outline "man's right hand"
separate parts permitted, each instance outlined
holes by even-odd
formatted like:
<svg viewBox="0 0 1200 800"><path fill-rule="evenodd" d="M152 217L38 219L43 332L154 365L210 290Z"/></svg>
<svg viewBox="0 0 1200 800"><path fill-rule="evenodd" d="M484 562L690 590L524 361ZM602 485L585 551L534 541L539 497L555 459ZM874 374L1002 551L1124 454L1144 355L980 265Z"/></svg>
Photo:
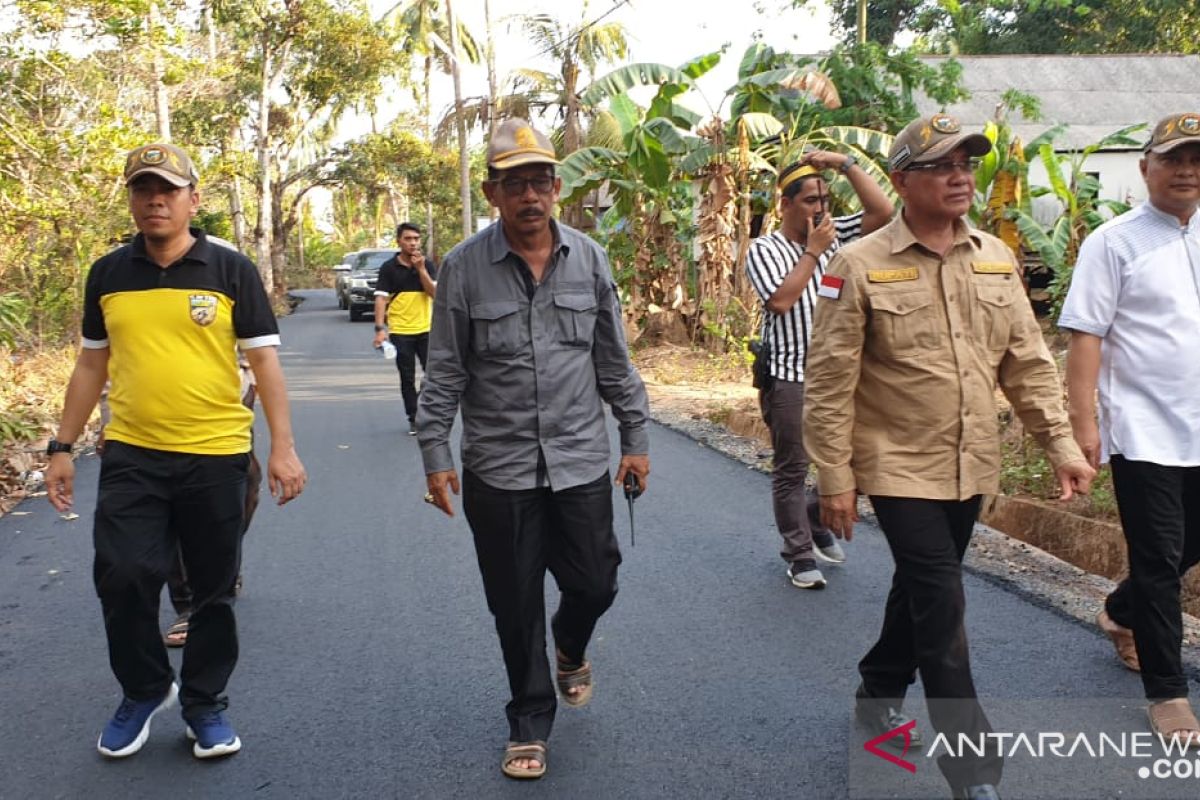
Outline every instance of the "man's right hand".
<svg viewBox="0 0 1200 800"><path fill-rule="evenodd" d="M857 511L857 493L854 489L840 494L820 496L821 523L838 537L850 541L853 535L853 526L859 519Z"/></svg>
<svg viewBox="0 0 1200 800"><path fill-rule="evenodd" d="M48 466L45 473L45 482L48 500L60 513L69 511L73 503L73 482L75 474L75 465L69 453L56 453L50 457Z"/></svg>
<svg viewBox="0 0 1200 800"><path fill-rule="evenodd" d="M450 496L450 490L457 496L460 492L460 485L456 470L451 469L427 474L427 481L428 494L433 500L426 500L441 510L447 515L453 517L454 511Z"/></svg>
<svg viewBox="0 0 1200 800"><path fill-rule="evenodd" d="M1094 416L1090 416L1086 419L1072 420L1072 427L1075 440L1090 466L1095 470L1099 471L1101 449L1098 425Z"/></svg>
<svg viewBox="0 0 1200 800"><path fill-rule="evenodd" d="M831 215L825 212L819 225L814 226L811 217L808 223L808 232L805 250L817 258L828 249L836 238L836 229Z"/></svg>

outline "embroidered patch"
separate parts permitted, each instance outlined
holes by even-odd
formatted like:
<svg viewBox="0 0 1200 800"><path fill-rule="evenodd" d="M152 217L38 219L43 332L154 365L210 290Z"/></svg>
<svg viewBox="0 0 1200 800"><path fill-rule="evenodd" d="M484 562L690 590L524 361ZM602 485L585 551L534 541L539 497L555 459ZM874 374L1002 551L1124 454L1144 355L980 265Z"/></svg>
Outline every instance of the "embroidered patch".
<svg viewBox="0 0 1200 800"><path fill-rule="evenodd" d="M935 114L931 119L931 126L938 132L944 134L956 133L960 131L961 127L958 121L954 118L948 115L942 114Z"/></svg>
<svg viewBox="0 0 1200 800"><path fill-rule="evenodd" d="M981 274L1011 274L1013 271L1013 265L1009 262L972 262L972 268L974 273Z"/></svg>
<svg viewBox="0 0 1200 800"><path fill-rule="evenodd" d="M195 323L201 326L209 326L217 317L217 297L209 294L190 294L189 298L190 316Z"/></svg>
<svg viewBox="0 0 1200 800"><path fill-rule="evenodd" d="M884 283L917 280L919 276L918 267L908 267L910 268L869 270L867 272L867 278L869 282L876 283Z"/></svg>
<svg viewBox="0 0 1200 800"><path fill-rule="evenodd" d="M833 275L825 274L821 278L818 290L818 296L836 300L840 298L840 294L844 283L844 279Z"/></svg>

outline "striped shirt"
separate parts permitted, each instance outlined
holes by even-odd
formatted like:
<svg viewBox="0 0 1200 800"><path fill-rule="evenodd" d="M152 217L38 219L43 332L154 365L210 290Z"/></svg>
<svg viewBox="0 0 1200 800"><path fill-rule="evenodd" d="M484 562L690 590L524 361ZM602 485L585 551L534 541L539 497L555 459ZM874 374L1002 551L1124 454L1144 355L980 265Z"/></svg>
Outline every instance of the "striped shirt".
<svg viewBox="0 0 1200 800"><path fill-rule="evenodd" d="M776 379L803 383L805 358L811 337L813 317L819 283L829 261L838 249L861 235L863 212L834 218L836 237L828 249L820 255L811 280L792 307L784 314L774 314L765 305L798 263L804 251L803 246L786 238L780 230L754 240L747 253L746 268L749 279L763 303L764 328L763 337L771 349L770 372Z"/></svg>

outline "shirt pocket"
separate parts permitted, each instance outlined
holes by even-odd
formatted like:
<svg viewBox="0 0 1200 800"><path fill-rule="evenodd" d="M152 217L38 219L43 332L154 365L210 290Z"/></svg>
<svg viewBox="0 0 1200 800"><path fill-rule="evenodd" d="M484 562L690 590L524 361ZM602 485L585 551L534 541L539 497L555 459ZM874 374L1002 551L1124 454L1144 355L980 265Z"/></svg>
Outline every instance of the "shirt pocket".
<svg viewBox="0 0 1200 800"><path fill-rule="evenodd" d="M473 350L484 357L502 358L514 356L522 349L522 339L520 305L518 301L492 301L470 305L471 342Z"/></svg>
<svg viewBox="0 0 1200 800"><path fill-rule="evenodd" d="M569 347L588 348L592 345L598 310L598 304L594 293L562 292L553 295L555 319L558 343Z"/></svg>
<svg viewBox="0 0 1200 800"><path fill-rule="evenodd" d="M1007 349L1012 326L1014 296L1010 286L984 285L975 284L976 303L974 309L974 335L977 341L983 344L991 351Z"/></svg>
<svg viewBox="0 0 1200 800"><path fill-rule="evenodd" d="M869 298L875 322L875 344L883 352L895 357L912 357L937 346L936 310L933 304L932 293L926 289L881 292Z"/></svg>

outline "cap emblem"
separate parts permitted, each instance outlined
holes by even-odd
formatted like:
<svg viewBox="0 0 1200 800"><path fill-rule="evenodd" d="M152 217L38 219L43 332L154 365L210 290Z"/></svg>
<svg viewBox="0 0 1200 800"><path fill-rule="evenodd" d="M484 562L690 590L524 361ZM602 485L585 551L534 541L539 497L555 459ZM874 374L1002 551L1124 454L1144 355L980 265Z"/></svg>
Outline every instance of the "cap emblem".
<svg viewBox="0 0 1200 800"><path fill-rule="evenodd" d="M939 133L944 134L958 133L961 129L959 122L953 117L943 114L935 114L930 121L931 126Z"/></svg>

